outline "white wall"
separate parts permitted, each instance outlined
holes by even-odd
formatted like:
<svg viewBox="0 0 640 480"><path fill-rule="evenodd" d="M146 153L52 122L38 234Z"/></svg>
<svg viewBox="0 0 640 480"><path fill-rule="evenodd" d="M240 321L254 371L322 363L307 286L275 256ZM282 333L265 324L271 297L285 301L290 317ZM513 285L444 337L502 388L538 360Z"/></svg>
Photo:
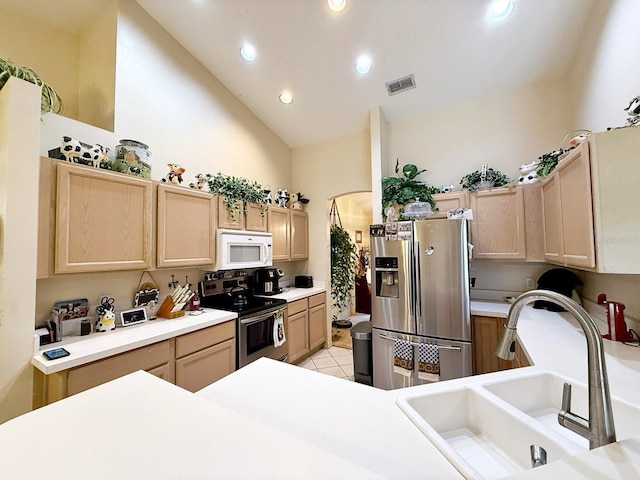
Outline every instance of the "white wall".
<svg viewBox="0 0 640 480"><path fill-rule="evenodd" d="M631 99L640 94L640 42L637 35L637 24L640 17L640 2L633 0L615 0L610 2L597 2L590 23L591 36L585 37L582 50L575 63L571 76L571 87L575 97L576 110L574 124L575 128L582 128L594 131L602 131L609 127L618 127L625 124L627 115L623 110ZM595 302L599 293L606 293L609 299L624 303L627 308L625 313L636 320L640 318L640 275L619 275L597 274L586 272L576 272L584 283L583 296Z"/></svg>
<svg viewBox="0 0 640 480"><path fill-rule="evenodd" d="M11 77L0 92L0 317L0 423L31 410L33 392L31 358L33 354L33 323L35 299L37 246L38 184L37 179L39 171L38 136L40 117L40 89L33 84Z"/></svg>

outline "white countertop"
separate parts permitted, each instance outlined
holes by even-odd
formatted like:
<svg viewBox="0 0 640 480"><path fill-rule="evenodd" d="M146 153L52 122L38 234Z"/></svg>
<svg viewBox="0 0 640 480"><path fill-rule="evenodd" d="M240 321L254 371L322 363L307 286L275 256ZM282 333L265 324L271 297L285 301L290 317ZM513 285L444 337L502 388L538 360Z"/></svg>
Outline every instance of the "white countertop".
<svg viewBox="0 0 640 480"><path fill-rule="evenodd" d="M524 372L551 370L581 382L586 382L586 350L583 333L568 315L524 307L518 326L519 336L535 366L387 392L267 359L260 359L193 395L141 371L73 396L0 425L0 452L15 461L3 465L3 474L11 478L41 478L46 475L69 480L84 478L322 478L392 478L459 479L463 477L397 407L395 399L408 392L431 391L520 375ZM639 478L640 442L631 438L518 475L512 478ZM604 340L612 396L640 406L640 349ZM56 441L74 456L53 455L36 462L35 431L56 432ZM472 313L506 317L509 304L472 301ZM97 462L101 445L106 457L115 461ZM105 410L97 405L113 406Z"/></svg>
<svg viewBox="0 0 640 480"><path fill-rule="evenodd" d="M307 288L285 287L282 293L278 294L272 296L272 298L278 298L286 300L288 302L292 302L298 300L320 293L325 293L325 289L324 285L313 284L315 285L313 287Z"/></svg>
<svg viewBox="0 0 640 480"><path fill-rule="evenodd" d="M237 313L211 309L203 309L204 313L200 315L191 315L187 312L184 316L173 319L160 318L135 325L124 327L119 327L109 332L94 332L87 336L80 336L64 337L62 341L40 347L40 352L56 348L62 347L69 351L69 356L54 360L49 360L40 353L32 358L31 364L46 374L50 374L148 345L237 318Z"/></svg>

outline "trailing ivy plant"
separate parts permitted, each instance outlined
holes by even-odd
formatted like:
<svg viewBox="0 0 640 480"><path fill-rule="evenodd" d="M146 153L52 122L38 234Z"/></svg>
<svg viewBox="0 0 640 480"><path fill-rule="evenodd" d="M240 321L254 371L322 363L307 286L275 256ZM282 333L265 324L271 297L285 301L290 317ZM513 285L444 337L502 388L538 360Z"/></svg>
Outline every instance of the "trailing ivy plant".
<svg viewBox="0 0 640 480"><path fill-rule="evenodd" d="M385 211L387 207L397 204L401 206L399 219L403 219L402 215L403 211L402 206L408 203L415 202L428 202L434 211L437 210L435 203L432 197L433 194L440 193L440 189L429 185L425 182L416 180L417 176L427 171L426 169L418 170L415 164L407 164L402 167L402 175L400 175L399 161L396 160L395 170L396 176L383 177L381 180L382 184L382 212L384 217L386 217Z"/></svg>
<svg viewBox="0 0 640 480"><path fill-rule="evenodd" d="M251 181L244 178L226 175L219 172L215 175L205 174L206 181L210 192L223 195L225 207L228 211L233 221L237 220L240 208L237 204L238 201L242 201L243 211L246 215L248 203L264 203L264 194L263 187L255 181Z"/></svg>
<svg viewBox="0 0 640 480"><path fill-rule="evenodd" d="M8 60L0 58L0 91L11 76L27 81L41 87L41 113L53 112L57 114L62 112L63 108L62 100L56 91L50 85L43 81L37 73L28 67L21 67Z"/></svg>
<svg viewBox="0 0 640 480"><path fill-rule="evenodd" d="M559 161L559 157L569 150L566 150L560 147L559 149L549 153L546 153L538 157L539 161L537 172L539 177L543 178L549 175L557 165Z"/></svg>
<svg viewBox="0 0 640 480"><path fill-rule="evenodd" d="M505 186L511 182L510 178L501 172L487 167L485 180L488 182L493 184L493 187ZM478 170L464 176L460 181L461 187L471 191L477 190L480 186L481 178L481 172Z"/></svg>
<svg viewBox="0 0 640 480"><path fill-rule="evenodd" d="M330 229L331 247L331 284L332 308L334 309L333 320L337 320L338 314L351 303L352 291L354 287L357 267L357 260L356 245L352 242L348 232L340 225L332 224Z"/></svg>

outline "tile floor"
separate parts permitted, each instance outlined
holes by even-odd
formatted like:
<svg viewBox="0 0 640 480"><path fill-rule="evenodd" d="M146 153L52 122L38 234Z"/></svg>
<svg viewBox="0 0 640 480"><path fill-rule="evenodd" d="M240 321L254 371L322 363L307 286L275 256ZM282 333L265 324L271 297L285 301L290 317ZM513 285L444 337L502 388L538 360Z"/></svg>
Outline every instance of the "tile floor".
<svg viewBox="0 0 640 480"><path fill-rule="evenodd" d="M299 366L305 368L348 380L353 381L354 375L353 355L350 349L334 346L329 347L331 348L321 350L312 355L311 357L299 364Z"/></svg>

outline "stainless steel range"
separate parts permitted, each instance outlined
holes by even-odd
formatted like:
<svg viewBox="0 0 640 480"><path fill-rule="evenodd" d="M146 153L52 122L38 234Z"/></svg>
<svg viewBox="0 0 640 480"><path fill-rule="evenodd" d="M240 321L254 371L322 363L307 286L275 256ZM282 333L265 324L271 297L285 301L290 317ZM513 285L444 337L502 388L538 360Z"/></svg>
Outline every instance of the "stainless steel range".
<svg viewBox="0 0 640 480"><path fill-rule="evenodd" d="M284 319L286 315L286 300L254 296L243 280L235 279L226 280L207 280L199 283L202 307L211 308L235 312L239 315L236 325L236 347L237 369L242 367L261 357L267 357L286 362L288 347L286 342L278 341L278 327L284 329Z"/></svg>

